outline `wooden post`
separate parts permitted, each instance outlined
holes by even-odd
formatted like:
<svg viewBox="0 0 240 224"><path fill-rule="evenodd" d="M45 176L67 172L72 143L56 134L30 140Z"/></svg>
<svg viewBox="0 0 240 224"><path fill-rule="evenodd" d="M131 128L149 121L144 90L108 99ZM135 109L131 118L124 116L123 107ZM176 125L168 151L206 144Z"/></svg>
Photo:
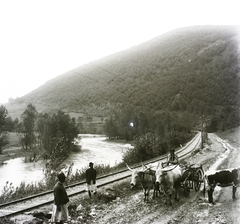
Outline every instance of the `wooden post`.
<svg viewBox="0 0 240 224"><path fill-rule="evenodd" d="M203 129L204 121L204 115L202 115L201 118L201 149L203 149L204 137L204 127Z"/></svg>

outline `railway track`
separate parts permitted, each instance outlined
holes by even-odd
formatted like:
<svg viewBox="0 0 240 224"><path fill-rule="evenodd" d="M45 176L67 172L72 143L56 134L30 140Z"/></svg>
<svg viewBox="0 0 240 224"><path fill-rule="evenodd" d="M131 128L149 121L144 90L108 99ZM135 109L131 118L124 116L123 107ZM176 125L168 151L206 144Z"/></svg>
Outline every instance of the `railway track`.
<svg viewBox="0 0 240 224"><path fill-rule="evenodd" d="M15 216L22 213L35 210L37 208L48 205L53 204L53 190L49 191L34 195L10 202L2 204L0 204L0 218ZM101 176L97 178L97 187L99 188L130 177L132 172L126 168L113 173ZM177 150L176 151L180 159L183 159L193 152L196 148L200 146L201 140L201 135L199 132L194 138L183 147ZM81 195L86 192L86 181L82 181L77 183L69 185L70 186L65 187L69 197L70 198L77 195ZM143 162L147 165L151 163L158 162L156 161L162 162L166 160L166 155L165 155ZM134 169L138 168L143 165L139 163L131 167Z"/></svg>

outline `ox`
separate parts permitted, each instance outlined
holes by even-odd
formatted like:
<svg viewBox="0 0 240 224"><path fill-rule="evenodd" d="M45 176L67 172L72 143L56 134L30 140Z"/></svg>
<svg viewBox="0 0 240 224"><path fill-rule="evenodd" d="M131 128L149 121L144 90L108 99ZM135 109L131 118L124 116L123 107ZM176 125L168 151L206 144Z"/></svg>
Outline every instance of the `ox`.
<svg viewBox="0 0 240 224"><path fill-rule="evenodd" d="M208 202L214 204L213 201L213 193L216 186L225 187L232 186L232 199L235 200L236 198L235 194L237 189L237 185L239 184L239 176L240 168L233 168L229 169L219 170L212 172L209 171L205 173L204 178L205 176L205 181L206 189L208 193ZM205 187L204 189L204 194L205 192Z"/></svg>
<svg viewBox="0 0 240 224"><path fill-rule="evenodd" d="M142 169L138 170L135 170L131 169L126 163L126 165L131 172L132 172L131 183L131 188L134 189L139 181L144 191L144 201L148 201L149 193L152 188L154 190L153 197L154 199L155 195L155 171L154 171L147 167L142 166Z"/></svg>
<svg viewBox="0 0 240 224"><path fill-rule="evenodd" d="M156 183L158 190L160 185L161 186L163 190L166 197L166 204L169 200L169 204L172 205L171 199L173 192L174 189L175 191L175 200L179 201L179 189L181 182L183 170L179 165L173 165L162 168L162 166L158 166L157 170L156 171Z"/></svg>

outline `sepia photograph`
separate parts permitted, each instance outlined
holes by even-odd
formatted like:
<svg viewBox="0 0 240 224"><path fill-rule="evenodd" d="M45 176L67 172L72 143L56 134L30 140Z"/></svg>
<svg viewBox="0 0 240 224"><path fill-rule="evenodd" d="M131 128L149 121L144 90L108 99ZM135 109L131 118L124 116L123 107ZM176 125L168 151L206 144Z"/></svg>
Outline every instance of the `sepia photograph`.
<svg viewBox="0 0 240 224"><path fill-rule="evenodd" d="M240 23L239 4L237 0L204 0L200 1L180 0L67 0L0 0L0 134L0 224L48 224L52 223L67 224L240 224L240 117Z"/></svg>

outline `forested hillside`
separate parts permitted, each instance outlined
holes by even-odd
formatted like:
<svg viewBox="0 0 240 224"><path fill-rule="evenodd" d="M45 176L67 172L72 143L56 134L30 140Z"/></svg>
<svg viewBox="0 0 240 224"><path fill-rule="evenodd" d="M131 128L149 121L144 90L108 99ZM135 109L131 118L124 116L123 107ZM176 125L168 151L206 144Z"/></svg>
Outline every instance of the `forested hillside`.
<svg viewBox="0 0 240 224"><path fill-rule="evenodd" d="M231 26L197 26L178 29L126 50L87 64L72 70L53 79L20 99L15 100L14 104L22 102L37 104L42 104L48 107L60 108L70 112L80 112L91 115L116 118L121 112L125 112L126 121L133 118L140 124L140 120L146 120L142 124L154 122L157 128L161 124L165 126L169 116L173 117L178 113L178 120L184 122L193 121L199 123L195 120L203 114L208 121L209 128L215 130L239 125L240 90L239 50L239 38L236 28ZM162 122L150 121L156 118L156 114L161 116L157 118Z"/></svg>

